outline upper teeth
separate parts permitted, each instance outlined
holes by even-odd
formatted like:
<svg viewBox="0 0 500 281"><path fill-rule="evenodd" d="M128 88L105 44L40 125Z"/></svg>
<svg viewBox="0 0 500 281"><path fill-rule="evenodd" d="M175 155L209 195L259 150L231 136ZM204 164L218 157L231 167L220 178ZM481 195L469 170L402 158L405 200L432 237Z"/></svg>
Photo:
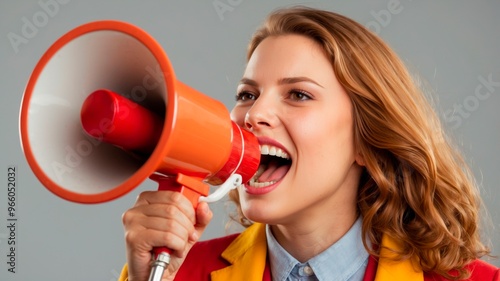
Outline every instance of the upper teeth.
<svg viewBox="0 0 500 281"><path fill-rule="evenodd" d="M270 145L261 145L261 154L264 155L269 155L279 157L286 159L290 159L288 154L281 149Z"/></svg>
<svg viewBox="0 0 500 281"><path fill-rule="evenodd" d="M274 180L266 182L259 182L258 179L264 172L267 168L267 164L261 164L259 167L258 171L256 173L248 183L251 186L256 188L260 188L268 186L277 182L278 181ZM288 154L281 149L270 145L261 145L260 147L261 151L261 155L269 155L278 157L283 158L289 160L290 158Z"/></svg>

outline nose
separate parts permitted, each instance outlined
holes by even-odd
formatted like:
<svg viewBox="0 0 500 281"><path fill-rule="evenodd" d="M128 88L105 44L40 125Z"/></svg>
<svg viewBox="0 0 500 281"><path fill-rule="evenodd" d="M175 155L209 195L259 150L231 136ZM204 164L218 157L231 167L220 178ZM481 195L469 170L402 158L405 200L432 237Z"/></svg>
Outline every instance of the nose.
<svg viewBox="0 0 500 281"><path fill-rule="evenodd" d="M276 112L276 107L270 101L263 98L262 94L254 103L251 107L246 113L244 123L245 127L251 131L255 131L276 126L278 119Z"/></svg>

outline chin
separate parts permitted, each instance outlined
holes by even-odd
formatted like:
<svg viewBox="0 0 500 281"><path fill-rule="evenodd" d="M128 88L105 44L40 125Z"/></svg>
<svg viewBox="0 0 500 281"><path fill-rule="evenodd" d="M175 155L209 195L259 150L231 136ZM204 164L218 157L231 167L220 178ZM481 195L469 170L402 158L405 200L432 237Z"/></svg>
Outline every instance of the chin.
<svg viewBox="0 0 500 281"><path fill-rule="evenodd" d="M245 202L242 206L242 211L246 218L247 218L251 221L259 223L268 224L276 224L277 221L279 221L280 214L276 211L281 209L279 208L270 208L269 203L263 202ZM272 207L277 207L276 205Z"/></svg>

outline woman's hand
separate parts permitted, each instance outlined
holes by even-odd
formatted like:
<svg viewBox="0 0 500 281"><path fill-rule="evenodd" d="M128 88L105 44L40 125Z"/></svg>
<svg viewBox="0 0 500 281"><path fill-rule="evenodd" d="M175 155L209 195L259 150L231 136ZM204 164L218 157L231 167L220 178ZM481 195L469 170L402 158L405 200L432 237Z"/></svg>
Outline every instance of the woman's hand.
<svg viewBox="0 0 500 281"><path fill-rule="evenodd" d="M213 215L206 202L201 202L195 210L188 199L178 192L166 191L149 191L141 193L133 207L125 212L122 217L125 233L129 281L147 281L150 273L150 265L152 257L151 251L155 247L163 246L172 250L170 264L165 271L162 280L173 280L178 270L192 246L199 238L212 218Z"/></svg>

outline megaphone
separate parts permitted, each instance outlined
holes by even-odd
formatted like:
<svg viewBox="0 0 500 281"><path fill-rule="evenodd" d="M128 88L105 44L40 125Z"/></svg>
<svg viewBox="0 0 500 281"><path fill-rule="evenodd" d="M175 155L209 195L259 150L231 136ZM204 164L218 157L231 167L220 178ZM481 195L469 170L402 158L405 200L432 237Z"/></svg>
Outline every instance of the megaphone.
<svg viewBox="0 0 500 281"><path fill-rule="evenodd" d="M108 20L87 23L70 31L56 41L44 54L34 69L25 89L20 112L20 132L23 151L32 170L42 184L56 195L72 202L85 203L99 203L109 201L126 194L149 177L169 189L186 191L195 207L199 197L208 195L209 185L221 185L235 175L239 175L240 184L247 181L256 173L260 159L260 151L258 142L255 136L231 121L229 113L222 103L203 94L176 79L172 66L166 54L158 43L143 30L129 23Z"/></svg>

